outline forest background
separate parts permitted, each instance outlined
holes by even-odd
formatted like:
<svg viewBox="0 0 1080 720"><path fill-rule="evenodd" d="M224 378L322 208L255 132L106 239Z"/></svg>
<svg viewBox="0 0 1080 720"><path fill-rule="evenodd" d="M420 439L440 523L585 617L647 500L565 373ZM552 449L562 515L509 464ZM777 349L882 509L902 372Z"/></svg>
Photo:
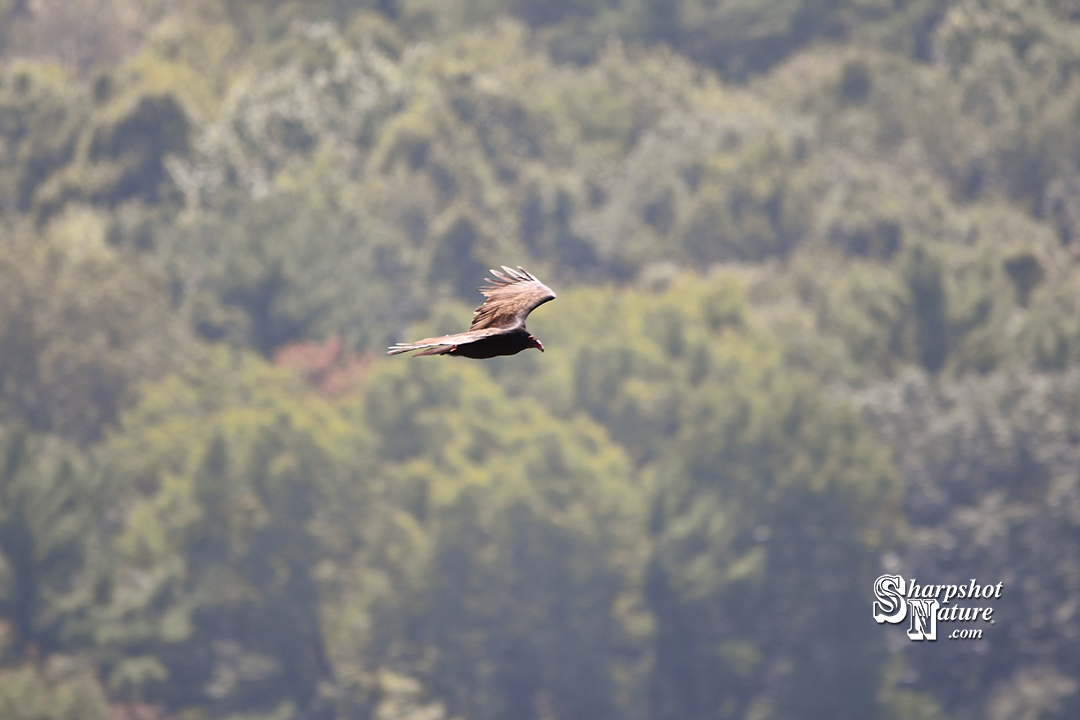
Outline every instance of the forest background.
<svg viewBox="0 0 1080 720"><path fill-rule="evenodd" d="M381 720L1030 719L1080 718L1080 2L1067 0L0 0L0 716L12 720L376 719ZM560 294L529 319L548 350L487 362L382 357L389 343L466 326L488 266L522 264ZM926 583L1003 584L982 640L918 642L872 618L873 581L887 571Z"/></svg>

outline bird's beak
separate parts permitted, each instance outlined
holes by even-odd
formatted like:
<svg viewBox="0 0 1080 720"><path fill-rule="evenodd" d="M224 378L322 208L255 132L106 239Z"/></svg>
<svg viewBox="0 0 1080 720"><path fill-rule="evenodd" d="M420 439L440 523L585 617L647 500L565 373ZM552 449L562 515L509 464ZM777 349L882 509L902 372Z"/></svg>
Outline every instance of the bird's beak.
<svg viewBox="0 0 1080 720"><path fill-rule="evenodd" d="M534 336L530 336L529 341L529 347L534 347L544 353L544 348L541 342Z"/></svg>

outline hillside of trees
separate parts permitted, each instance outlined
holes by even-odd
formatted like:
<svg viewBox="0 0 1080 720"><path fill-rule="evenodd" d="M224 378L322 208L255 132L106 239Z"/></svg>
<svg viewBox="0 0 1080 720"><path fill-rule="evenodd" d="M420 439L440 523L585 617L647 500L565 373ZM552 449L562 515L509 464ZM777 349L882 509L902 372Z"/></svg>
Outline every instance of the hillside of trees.
<svg viewBox="0 0 1080 720"><path fill-rule="evenodd" d="M1080 3L1061 0L0 0L0 718L23 720L1059 720L1080 717ZM385 358L387 344L466 328L488 267L523 265L559 293L528 320L547 350L487 361ZM1003 583L982 639L910 642L901 626L873 622L874 580L885 572L928 583Z"/></svg>

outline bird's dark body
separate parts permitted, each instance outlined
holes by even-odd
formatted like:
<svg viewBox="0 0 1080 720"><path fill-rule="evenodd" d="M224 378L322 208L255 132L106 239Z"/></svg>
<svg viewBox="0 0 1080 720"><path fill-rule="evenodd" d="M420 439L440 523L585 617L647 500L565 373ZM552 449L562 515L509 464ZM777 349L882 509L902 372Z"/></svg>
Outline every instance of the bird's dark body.
<svg viewBox="0 0 1080 720"><path fill-rule="evenodd" d="M430 354L440 354L477 359L486 359L501 356L515 355L529 347L528 341L531 335L523 329L509 333L486 338L469 343L444 349Z"/></svg>

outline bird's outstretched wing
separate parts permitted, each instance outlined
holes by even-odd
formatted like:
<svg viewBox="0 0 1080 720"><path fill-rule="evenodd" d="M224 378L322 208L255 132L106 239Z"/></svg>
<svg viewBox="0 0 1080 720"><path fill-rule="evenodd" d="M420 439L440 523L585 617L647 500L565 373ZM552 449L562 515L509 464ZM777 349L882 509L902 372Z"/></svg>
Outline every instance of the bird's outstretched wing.
<svg viewBox="0 0 1080 720"><path fill-rule="evenodd" d="M505 328L519 325L524 326L527 315L538 306L555 298L555 293L529 273L520 267L515 270L503 265L502 272L492 269L493 278L488 279L489 284L478 289L486 298L485 302L476 310L469 331L474 331L489 328Z"/></svg>
<svg viewBox="0 0 1080 720"><path fill-rule="evenodd" d="M395 355L416 350L424 350L415 356L447 354L456 347L469 344L485 338L506 333L505 328L485 328L451 335L429 338L409 343L399 343L388 349L388 355Z"/></svg>

